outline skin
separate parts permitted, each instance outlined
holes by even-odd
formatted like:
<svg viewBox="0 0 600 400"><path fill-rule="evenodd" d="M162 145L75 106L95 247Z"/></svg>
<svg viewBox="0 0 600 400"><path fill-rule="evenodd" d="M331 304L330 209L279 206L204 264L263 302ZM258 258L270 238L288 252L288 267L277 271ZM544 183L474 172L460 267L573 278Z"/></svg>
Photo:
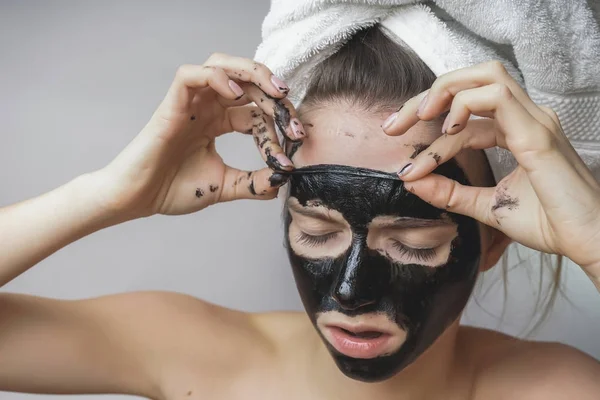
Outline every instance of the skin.
<svg viewBox="0 0 600 400"><path fill-rule="evenodd" d="M525 342L494 332L452 325L421 357L395 377L375 384L350 380L338 370L305 313L247 314L219 307L185 295L143 291L75 301L63 301L9 293L0 293L0 390L38 393L124 393L159 399L245 398L342 399L596 399L600 390L598 362L576 350L559 344ZM155 214L182 214L198 211L214 203L244 198L271 199L279 189L271 184L273 173L269 168L249 173L226 167L214 149L214 137L229 131L253 132L265 161L273 163L261 142L266 138L273 157L283 152L274 139L274 99L260 100L261 90L280 100L287 94L272 83L269 69L247 60L216 54L203 66L184 66L177 74L167 96L144 129L122 153L105 168L80 177L42 196L0 209L0 283L6 283L67 244L107 226ZM558 122L547 110L522 112L524 99L512 91L495 65L482 65L442 77L429 93L430 102L420 114L425 119L432 119L465 87L481 89L482 98L456 97L460 106L478 113L477 103L493 116L494 140L514 151L523 168L504 190L519 200L519 210L531 216L528 244L536 248L550 249L577 261L598 287L600 256L589 235L600 231L600 224L594 219L600 191L568 146L561 140ZM488 223L496 189L463 188L428 173L427 149L411 161L413 141L435 140L437 131L413 117L422 95L408 102L387 132L400 137L385 136L379 127L388 115L375 115L332 104L304 117L315 127L296 135L292 126L285 127L287 137L305 141L295 156L296 164L339 163L396 172L410 161L416 165L404 178L421 198ZM524 216L502 209L501 225L482 229L480 270L493 266L511 238L519 238L509 222ZM543 190L551 184L569 189L570 198ZM233 79L247 92L242 99L232 87L228 80ZM471 155L462 165L475 183L476 169L468 166ZM528 183L537 196L516 189ZM238 108L256 98L258 108ZM446 139L462 137L457 131L449 131ZM480 130L461 130L477 137ZM296 112L288 105L291 119ZM532 143L524 132L532 132ZM442 159L452 154L439 152ZM588 215L584 225L580 215ZM455 117L464 122L465 114Z"/></svg>

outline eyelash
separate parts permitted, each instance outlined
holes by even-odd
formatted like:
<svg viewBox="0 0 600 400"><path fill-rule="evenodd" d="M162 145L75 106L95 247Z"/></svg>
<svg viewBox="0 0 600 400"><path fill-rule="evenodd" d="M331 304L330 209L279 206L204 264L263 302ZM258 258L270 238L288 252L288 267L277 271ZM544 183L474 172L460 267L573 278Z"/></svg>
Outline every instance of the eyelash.
<svg viewBox="0 0 600 400"><path fill-rule="evenodd" d="M425 262L430 261L435 257L436 253L435 248L424 248L418 249L407 246L396 240L392 240L392 246L401 254ZM301 232L296 239L301 243L313 247L319 246L324 244L338 235L338 232L334 232L322 235L311 235Z"/></svg>
<svg viewBox="0 0 600 400"><path fill-rule="evenodd" d="M322 235L310 235L302 232L297 236L297 240L301 243L313 247L319 246L325 244L328 240L332 239L338 235L338 232L334 232Z"/></svg>
<svg viewBox="0 0 600 400"><path fill-rule="evenodd" d="M424 262L433 260L436 254L436 250L433 248L424 248L418 249L407 246L400 242L396 240L392 240L392 246L399 251L400 254L408 256Z"/></svg>

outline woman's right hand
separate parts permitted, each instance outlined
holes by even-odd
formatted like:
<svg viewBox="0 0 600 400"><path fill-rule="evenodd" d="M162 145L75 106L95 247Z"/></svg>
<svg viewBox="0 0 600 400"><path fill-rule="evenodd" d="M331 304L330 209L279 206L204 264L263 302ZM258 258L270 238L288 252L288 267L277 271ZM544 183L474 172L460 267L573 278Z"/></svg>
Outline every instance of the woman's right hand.
<svg viewBox="0 0 600 400"><path fill-rule="evenodd" d="M148 123L133 141L106 167L92 174L100 188L101 204L122 218L129 219L157 214L185 214L200 210L212 204L239 199L271 199L276 197L279 187L286 182L286 175L274 171L294 169L292 163L285 155L278 141L275 125L292 141L302 140L305 134L294 108L286 98L289 88L266 67L252 60L214 53L203 65L187 65L180 67L166 96ZM234 131L252 134L262 156L268 167L257 171L242 171L225 165L215 148L215 137Z"/></svg>

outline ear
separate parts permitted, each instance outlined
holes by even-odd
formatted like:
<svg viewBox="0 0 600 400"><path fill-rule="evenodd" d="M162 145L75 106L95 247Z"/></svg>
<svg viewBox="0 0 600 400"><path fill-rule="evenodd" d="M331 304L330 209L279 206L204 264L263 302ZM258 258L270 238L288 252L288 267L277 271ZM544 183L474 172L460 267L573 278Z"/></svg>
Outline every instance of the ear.
<svg viewBox="0 0 600 400"><path fill-rule="evenodd" d="M482 259L480 265L480 271L483 272L488 270L498 263L498 262L508 246L513 241L503 233L491 227L486 227L488 231L486 238L482 243Z"/></svg>

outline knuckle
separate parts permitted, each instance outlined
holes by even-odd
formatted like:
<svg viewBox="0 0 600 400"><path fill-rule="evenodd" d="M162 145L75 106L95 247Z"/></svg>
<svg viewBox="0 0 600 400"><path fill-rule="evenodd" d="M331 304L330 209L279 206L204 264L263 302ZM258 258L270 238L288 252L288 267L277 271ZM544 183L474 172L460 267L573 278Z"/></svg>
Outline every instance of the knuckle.
<svg viewBox="0 0 600 400"><path fill-rule="evenodd" d="M558 125L560 125L560 121L557 113L552 108L545 106L538 106L541 110L551 118L553 122L554 122Z"/></svg>
<svg viewBox="0 0 600 400"><path fill-rule="evenodd" d="M217 52L213 52L208 58L205 64L212 64L217 63L223 60L226 56L224 53Z"/></svg>
<svg viewBox="0 0 600 400"><path fill-rule="evenodd" d="M179 66L176 71L176 76L181 77L186 76L192 68L193 66L190 64L183 64Z"/></svg>
<svg viewBox="0 0 600 400"><path fill-rule="evenodd" d="M492 92L493 92L495 97L500 101L508 101L513 99L513 94L509 87L505 84L501 83L495 83L491 85Z"/></svg>
<svg viewBox="0 0 600 400"><path fill-rule="evenodd" d="M446 202L446 208L448 208L452 209L456 208L459 203L459 200L457 194L457 187L458 183L454 180L450 180L446 189L448 194L447 193Z"/></svg>
<svg viewBox="0 0 600 400"><path fill-rule="evenodd" d="M493 75L504 76L508 75L508 73L503 63L497 60L493 60L486 63L485 64L485 65L490 71Z"/></svg>
<svg viewBox="0 0 600 400"><path fill-rule="evenodd" d="M270 69L265 65L261 63L253 61L251 62L253 63L252 70L255 72L268 75L272 75L272 73Z"/></svg>
<svg viewBox="0 0 600 400"><path fill-rule="evenodd" d="M455 104L459 104L457 105L463 106L466 104L467 98L467 93L463 91L461 91L455 94L452 104L453 102L453 106Z"/></svg>

